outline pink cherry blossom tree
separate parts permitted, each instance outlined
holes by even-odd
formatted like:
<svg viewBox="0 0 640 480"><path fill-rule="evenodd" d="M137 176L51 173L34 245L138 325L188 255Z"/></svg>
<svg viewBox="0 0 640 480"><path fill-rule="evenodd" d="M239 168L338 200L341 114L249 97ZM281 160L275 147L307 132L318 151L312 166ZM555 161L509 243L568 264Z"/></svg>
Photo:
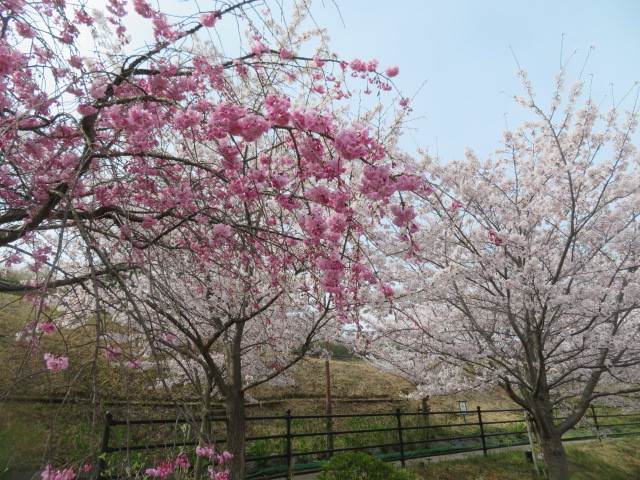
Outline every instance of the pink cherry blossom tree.
<svg viewBox="0 0 640 480"><path fill-rule="evenodd" d="M400 229L415 231L408 196L424 189L424 180L397 149L396 144L407 101L394 96L402 108L385 108L374 100L356 110L347 103L360 84L363 94L390 92L398 67L382 68L376 60L341 61L329 50L323 29L303 30L306 8L294 9L286 26L277 23L268 10L256 12L253 0L214 4L211 10L199 11L195 3L173 16L142 0L134 1L131 13L120 0L108 0L105 12L56 0L31 3L15 0L3 5L0 62L1 141L0 187L5 201L0 208L2 261L5 268L24 262L35 274L33 281L19 286L0 281L0 290L46 293L58 288L69 299L91 294L93 308L85 308L86 318L96 318L96 351L116 360L122 347L106 339L102 319L106 311L130 318L156 352L173 353L176 363L199 365L205 409L215 388L228 399L227 407L236 432L243 428L243 401L245 389L273 377L297 359L283 355L292 339L304 346L327 318L357 323L360 306L377 291L390 298L394 290L380 279L367 253L377 241L369 233L389 215ZM243 374L241 354L259 348L267 353L254 354L255 362L277 357L282 365L250 382ZM219 43L216 29L229 18L246 28L247 36L232 41L240 54L228 55L226 45ZM128 13L151 30L146 47L135 47L126 25ZM243 458L241 434L232 433L232 476L241 479ZM48 351L46 361L55 370L68 367L68 358ZM300 335L266 334L270 330L297 329ZM281 344L270 350L268 337ZM83 43L92 34L92 51ZM222 363L213 357L222 352Z"/></svg>
<svg viewBox="0 0 640 480"><path fill-rule="evenodd" d="M465 160L442 165L426 156L424 169L433 172L434 193L417 212L424 228L412 235L413 249L396 249L394 260L402 273L396 277L395 315L388 315L379 332L399 351L389 361L401 361L405 348L409 351L406 362L423 355L425 369L441 360L456 365L464 374L484 383L498 385L515 401L532 415L551 480L566 480L569 473L561 436L575 426L593 400L640 391L640 280L640 184L639 157L633 141L638 117L636 103L626 112L619 105L603 113L592 98L581 101L582 83L572 85L564 101L561 95L565 76L559 75L558 92L547 111L541 108L523 72L526 95L519 99L535 116L516 130L505 132L503 145L493 156L482 161L469 151ZM439 387L446 390L460 387L455 375ZM561 419L554 420L554 408L565 409Z"/></svg>

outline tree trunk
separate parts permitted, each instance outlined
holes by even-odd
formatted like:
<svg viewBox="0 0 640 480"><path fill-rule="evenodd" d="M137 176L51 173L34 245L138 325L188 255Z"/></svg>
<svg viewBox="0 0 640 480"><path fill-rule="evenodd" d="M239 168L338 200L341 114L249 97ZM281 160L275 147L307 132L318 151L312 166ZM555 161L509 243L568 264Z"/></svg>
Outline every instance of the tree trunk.
<svg viewBox="0 0 640 480"><path fill-rule="evenodd" d="M203 411L199 434L199 446L207 446L209 442L210 432L210 411L206 407ZM207 459L201 456L196 456L194 468L194 476L195 480L199 480L203 476L205 467L207 463Z"/></svg>
<svg viewBox="0 0 640 480"><path fill-rule="evenodd" d="M203 406L201 416L201 421L198 438L198 442L200 446L209 446L211 443L211 406L210 408L212 387L210 380L203 397ZM201 456L197 456L195 461L194 470L194 479L199 480L205 472L205 467L208 463L207 459Z"/></svg>
<svg viewBox="0 0 640 480"><path fill-rule="evenodd" d="M245 442L246 426L245 422L246 418L244 393L240 391L229 391L226 401L226 410L228 422L227 431L227 443L226 450L233 454L234 458L228 462L227 467L231 471L230 480L243 480L245 469Z"/></svg>
<svg viewBox="0 0 640 480"><path fill-rule="evenodd" d="M541 448L544 455L544 459L547 467L549 480L569 480L569 471L566 453L560 438L541 438Z"/></svg>

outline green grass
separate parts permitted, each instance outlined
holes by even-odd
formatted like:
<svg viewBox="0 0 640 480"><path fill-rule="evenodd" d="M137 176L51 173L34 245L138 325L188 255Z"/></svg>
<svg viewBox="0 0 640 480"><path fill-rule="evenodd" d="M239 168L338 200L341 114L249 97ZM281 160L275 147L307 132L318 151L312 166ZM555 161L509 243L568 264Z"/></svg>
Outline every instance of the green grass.
<svg viewBox="0 0 640 480"><path fill-rule="evenodd" d="M640 437L630 437L625 439L607 440L600 442L595 441L577 445L566 446L572 480L637 480L640 476L640 457L638 453ZM532 476L531 464L527 463L523 452L519 450L502 452L490 452L487 458L480 455L462 459L436 461L413 466L409 469L420 478L432 480L530 480Z"/></svg>

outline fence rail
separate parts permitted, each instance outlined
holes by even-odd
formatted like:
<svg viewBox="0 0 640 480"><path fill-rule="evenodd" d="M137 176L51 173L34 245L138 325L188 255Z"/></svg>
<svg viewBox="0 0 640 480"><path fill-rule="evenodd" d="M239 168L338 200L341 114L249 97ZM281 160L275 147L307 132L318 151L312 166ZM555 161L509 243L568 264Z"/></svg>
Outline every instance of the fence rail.
<svg viewBox="0 0 640 480"><path fill-rule="evenodd" d="M249 472L246 478L258 480L289 478L298 473L319 471L324 460L336 453L350 451L365 451L385 461L399 461L404 467L406 460L461 452L482 451L486 457L488 450L509 446L529 444L523 409L482 410L479 405L475 411L449 411L403 412L400 408L388 413L314 415L295 415L289 410L282 416L247 416L246 459ZM100 479L107 477L107 456L145 450L168 449L197 445L192 426L200 424L202 418L117 420L107 412L99 464ZM626 414L611 413L604 407L596 408L592 406L580 425L564 438L565 441L600 438L604 435L614 437L640 434L640 413ZM172 425L174 434L172 441L167 441L166 433L160 433L164 441L149 443L149 431L139 434L131 429L149 425L157 429ZM214 440L216 445L225 445L226 417L209 417L221 437ZM117 432L125 426L125 434Z"/></svg>

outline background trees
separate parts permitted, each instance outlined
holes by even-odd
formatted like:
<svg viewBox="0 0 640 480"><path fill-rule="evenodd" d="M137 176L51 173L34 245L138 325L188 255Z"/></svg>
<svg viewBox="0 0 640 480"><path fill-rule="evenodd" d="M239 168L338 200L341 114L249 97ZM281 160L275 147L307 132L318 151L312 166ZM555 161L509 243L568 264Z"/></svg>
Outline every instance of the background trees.
<svg viewBox="0 0 640 480"><path fill-rule="evenodd" d="M523 102L536 117L516 130L506 132L503 145L494 157L482 161L469 152L465 160L442 165L428 158L424 168L433 172L437 192L419 213L425 227L413 235L413 276L405 268L396 280L404 284L403 296L396 297L396 306L403 314L387 321L386 333L395 344L425 355L425 367L439 357L460 366L465 374L499 385L533 416L551 478L569 478L560 436L577 423L591 402L602 397L638 391L639 261L640 247L638 154L632 141L637 121L637 111L600 111L590 97L580 104L581 83L572 86L565 102L561 103L562 75L557 96L547 111L540 109L527 82ZM569 412L558 422L553 421L553 409L562 406Z"/></svg>

